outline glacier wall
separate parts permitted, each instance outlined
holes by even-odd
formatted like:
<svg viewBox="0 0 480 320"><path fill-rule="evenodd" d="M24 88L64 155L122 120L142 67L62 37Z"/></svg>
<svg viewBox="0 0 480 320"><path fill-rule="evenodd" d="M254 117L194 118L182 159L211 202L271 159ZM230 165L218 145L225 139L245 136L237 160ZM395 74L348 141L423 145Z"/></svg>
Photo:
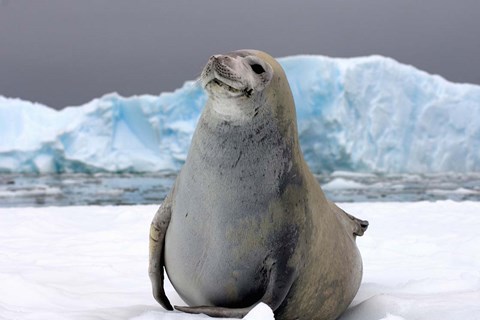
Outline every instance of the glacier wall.
<svg viewBox="0 0 480 320"><path fill-rule="evenodd" d="M448 171L459 172L480 171L480 86L453 83L388 58L377 56L360 58L342 59L319 56L296 56L279 59L287 74L296 103L300 141L306 160L314 171L320 172L340 170L371 172L433 172ZM69 107L59 112L39 104L0 96L0 172L145 172L179 169L185 159L192 134L207 96L195 81L190 81L174 92L153 96L147 95L124 98L116 94L109 94L79 107Z"/></svg>

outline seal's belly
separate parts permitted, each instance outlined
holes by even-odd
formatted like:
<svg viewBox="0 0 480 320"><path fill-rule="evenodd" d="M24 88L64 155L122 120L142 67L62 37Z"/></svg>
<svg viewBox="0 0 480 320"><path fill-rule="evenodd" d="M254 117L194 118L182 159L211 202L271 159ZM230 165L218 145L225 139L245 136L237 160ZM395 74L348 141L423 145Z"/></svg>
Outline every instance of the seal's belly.
<svg viewBox="0 0 480 320"><path fill-rule="evenodd" d="M272 251L272 243L277 243L276 233L271 231L275 225L269 211L269 206L273 198L277 196L278 188L271 165L260 162L253 166L249 163L242 165L242 160L234 161L235 166L229 166L228 170L215 167L213 162L206 163L192 154L193 161L188 161L177 179L172 208L172 215L165 239L165 264L170 280L181 297L190 305L210 305L230 307L248 306L258 301L264 293L267 275L263 269L266 259ZM218 166L223 166L229 161L217 161ZM249 157L245 151L244 159ZM271 173L265 173L261 170L266 170Z"/></svg>
<svg viewBox="0 0 480 320"><path fill-rule="evenodd" d="M264 292L265 275L262 271L263 263L268 253L268 249L264 247L257 241L252 241L240 232L233 230L237 226L221 226L210 221L212 227L208 233L202 226L203 222L191 224L185 221L172 221L167 232L165 246L165 265L169 278L176 290L186 303L192 306L199 305L210 305L228 307L243 307L251 305L260 299Z"/></svg>

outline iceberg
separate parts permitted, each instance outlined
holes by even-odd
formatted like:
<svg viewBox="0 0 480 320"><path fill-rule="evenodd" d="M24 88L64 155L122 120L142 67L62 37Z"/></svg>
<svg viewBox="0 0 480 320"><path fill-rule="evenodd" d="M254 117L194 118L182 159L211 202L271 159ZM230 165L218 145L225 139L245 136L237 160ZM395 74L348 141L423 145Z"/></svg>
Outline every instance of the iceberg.
<svg viewBox="0 0 480 320"><path fill-rule="evenodd" d="M178 169L184 161L195 125L206 98L201 88L194 82L188 82L180 90L155 96L145 95L125 98L115 94L109 94L79 107L69 107L61 111L54 110L46 106L15 99L0 98L0 172L37 173L94 172L149 172Z"/></svg>
<svg viewBox="0 0 480 320"><path fill-rule="evenodd" d="M296 104L300 142L306 160L315 172L349 171L399 173L438 172L480 172L480 86L469 84L457 84L386 57L376 56L343 59L320 56L293 56L279 59L286 72ZM70 107L57 111L41 104L0 96L0 172L9 173L122 172L152 172L166 170L178 170L184 162L195 126L207 97L197 81L187 81L182 88L158 96L150 95L123 97L115 93L109 94L78 107Z"/></svg>

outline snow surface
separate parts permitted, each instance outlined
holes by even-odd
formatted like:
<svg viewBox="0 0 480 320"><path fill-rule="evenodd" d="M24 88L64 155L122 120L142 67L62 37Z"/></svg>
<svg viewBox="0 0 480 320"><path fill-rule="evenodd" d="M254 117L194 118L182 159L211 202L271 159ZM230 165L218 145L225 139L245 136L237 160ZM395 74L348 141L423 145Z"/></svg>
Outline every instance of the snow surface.
<svg viewBox="0 0 480 320"><path fill-rule="evenodd" d="M399 172L433 172L450 171L457 172L480 171L480 86L451 83L438 76L433 76L388 58L377 56L347 59L338 59L319 56L297 56L279 59L285 70L296 102L301 144L307 161L316 172L329 172L337 170ZM145 95L125 98L115 94L109 94L79 107L71 107L58 112L40 104L0 96L0 172L149 172L169 169L178 170L185 158L192 135L206 96L197 82L190 81L174 92L153 96Z"/></svg>
<svg viewBox="0 0 480 320"><path fill-rule="evenodd" d="M9 208L0 210L0 319L49 319L133 319L137 320L164 319L178 320L212 319L202 315L191 315L165 311L153 300L147 273L149 224L158 206ZM476 320L480 319L480 241L478 237L480 226L480 202L463 202L442 201L406 203L359 203L339 204L347 211L371 222L367 233L357 241L364 261L364 277L358 295L341 320L413 319L418 320ZM251 320L273 320L271 311L266 305L260 305L246 317ZM173 304L183 304L168 282L166 290Z"/></svg>

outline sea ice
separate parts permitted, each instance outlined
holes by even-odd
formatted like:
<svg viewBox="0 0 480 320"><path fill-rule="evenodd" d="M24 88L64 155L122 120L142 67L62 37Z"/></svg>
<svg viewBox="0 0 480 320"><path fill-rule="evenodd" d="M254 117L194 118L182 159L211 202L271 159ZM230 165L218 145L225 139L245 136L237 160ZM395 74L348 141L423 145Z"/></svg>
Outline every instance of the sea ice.
<svg viewBox="0 0 480 320"><path fill-rule="evenodd" d="M341 178L336 178L331 181L323 185L322 188L325 190L349 189L362 189L367 188L367 186L363 184L354 181L348 180Z"/></svg>

